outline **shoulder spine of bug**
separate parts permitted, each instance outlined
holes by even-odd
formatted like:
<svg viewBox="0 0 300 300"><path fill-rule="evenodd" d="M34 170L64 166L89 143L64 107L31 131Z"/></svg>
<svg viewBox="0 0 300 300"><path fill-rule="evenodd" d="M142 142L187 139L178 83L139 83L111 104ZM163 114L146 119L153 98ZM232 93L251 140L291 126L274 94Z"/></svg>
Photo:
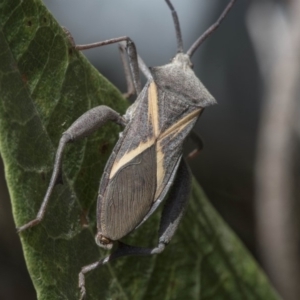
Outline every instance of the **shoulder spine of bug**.
<svg viewBox="0 0 300 300"><path fill-rule="evenodd" d="M230 0L217 21L198 38L185 54L184 54L180 27L176 11L169 0L165 0L172 13L177 39L177 53L170 63L166 65L149 69L137 54L135 46L129 37L121 37L92 44L75 46L79 51L114 43L120 43L120 49L125 70L130 89L129 94L136 92L138 96L136 101L129 107L124 116L120 116L117 112L106 106L99 106L90 110L77 119L62 136L56 154L53 173L45 196L40 209L35 219L18 228L19 233L40 223L44 217L50 197L55 186L60 180L63 151L67 143L78 140L89 135L108 121L113 121L118 124L125 127L106 165L100 184L97 202L97 233L95 239L98 246L107 249L111 249L114 242L118 241L118 248L107 257L87 266L83 267L79 275L79 286L81 293L81 299L85 298L85 274L90 271L116 258L129 255L150 255L162 252L173 236L181 219L188 200L190 190L191 176L185 161L182 157L182 146L204 108L217 103L193 72L190 58L207 37L216 30L237 0ZM119 241L123 237L138 227L150 217L168 193L168 197L162 213L158 245L153 248L144 248L127 245ZM143 72L148 81L142 90L138 70ZM128 55L130 70L124 59L125 49ZM132 85L129 79L132 75Z"/></svg>

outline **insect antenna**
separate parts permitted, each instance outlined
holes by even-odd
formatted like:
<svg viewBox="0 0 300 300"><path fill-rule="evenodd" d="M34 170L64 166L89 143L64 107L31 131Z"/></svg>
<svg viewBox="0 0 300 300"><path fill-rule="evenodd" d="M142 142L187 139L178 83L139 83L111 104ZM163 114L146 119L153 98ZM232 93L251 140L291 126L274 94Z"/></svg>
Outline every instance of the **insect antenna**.
<svg viewBox="0 0 300 300"><path fill-rule="evenodd" d="M170 9L171 10L174 23L176 33L177 45L177 53L183 53L183 45L182 36L181 32L180 25L177 13L172 4L170 1L171 0L165 0Z"/></svg>
<svg viewBox="0 0 300 300"><path fill-rule="evenodd" d="M237 0L231 0L226 7L216 22L207 29L192 45L186 53L188 55L191 57L201 44L219 27L221 23L229 12L230 10L233 6L236 1Z"/></svg>

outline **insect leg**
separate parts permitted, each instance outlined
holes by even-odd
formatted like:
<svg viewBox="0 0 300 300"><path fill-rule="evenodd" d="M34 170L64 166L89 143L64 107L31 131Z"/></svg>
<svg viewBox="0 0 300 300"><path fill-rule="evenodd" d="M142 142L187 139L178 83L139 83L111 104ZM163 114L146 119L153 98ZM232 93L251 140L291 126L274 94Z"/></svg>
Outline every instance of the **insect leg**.
<svg viewBox="0 0 300 300"><path fill-rule="evenodd" d="M84 299L86 294L85 285L85 274L107 263L120 257L126 256L147 255L151 255L161 253L165 247L171 240L178 226L183 215L188 202L191 185L191 175L186 163L183 159L179 166L175 180L163 210L160 224L158 245L153 248L146 248L131 246L118 241L118 247L113 253L97 262L93 263L82 268L79 274L79 287L81 291L81 299Z"/></svg>
<svg viewBox="0 0 300 300"><path fill-rule="evenodd" d="M191 174L186 162L182 159L178 169L176 177L163 210L161 220L159 232L159 243L157 247L152 249L151 254L159 253L163 251L165 247L171 240L183 216L186 206L187 206L191 189Z"/></svg>
<svg viewBox="0 0 300 300"><path fill-rule="evenodd" d="M204 145L202 138L197 134L195 130L192 130L189 136L192 140L197 146L197 148L196 148L188 154L186 158L189 160L190 160L198 156L203 149ZM201 116L204 111L204 108L203 108L200 113L199 117Z"/></svg>
<svg viewBox="0 0 300 300"><path fill-rule="evenodd" d="M66 144L80 139L85 137L89 135L97 129L104 125L108 121L113 121L120 125L124 126L125 122L121 116L116 112L110 108L106 106L102 105L91 109L78 118L63 134L60 140L56 155L55 160L52 176L45 196L36 218L24 225L18 228L18 233L26 229L34 226L40 223L44 216L50 197L55 186L60 181L63 152Z"/></svg>
<svg viewBox="0 0 300 300"><path fill-rule="evenodd" d="M125 75L126 82L127 86L127 91L123 96L128 99L131 96L135 94L135 90L132 77L131 74L130 68L127 60L126 53L126 49L121 45L123 44L119 43L119 49L122 63Z"/></svg>
<svg viewBox="0 0 300 300"><path fill-rule="evenodd" d="M126 43L124 42L120 42L119 44L119 48L122 62L124 70L127 86L127 93L123 96L127 98L134 94L135 92L134 86L130 70L131 69L128 63L125 52L126 52ZM152 79L152 75L149 69L139 55L137 55L138 65L139 68L147 79L147 80L151 80Z"/></svg>
<svg viewBox="0 0 300 300"><path fill-rule="evenodd" d="M186 158L189 160L194 158L198 156L203 149L204 147L204 143L202 139L198 134L198 133L193 130L192 130L189 136L192 140L197 146L197 147L188 154Z"/></svg>
<svg viewBox="0 0 300 300"><path fill-rule="evenodd" d="M77 45L74 47L78 50L85 50L115 43L124 42L126 42L126 49L130 64L131 71L134 87L137 94L141 93L141 82L139 74L139 70L137 54L136 48L134 43L129 37L125 36L121 37L120 37L107 40L89 44L81 45Z"/></svg>
<svg viewBox="0 0 300 300"><path fill-rule="evenodd" d="M139 55L138 56L138 62L139 68L147 79L149 81L153 80L153 77L148 67Z"/></svg>

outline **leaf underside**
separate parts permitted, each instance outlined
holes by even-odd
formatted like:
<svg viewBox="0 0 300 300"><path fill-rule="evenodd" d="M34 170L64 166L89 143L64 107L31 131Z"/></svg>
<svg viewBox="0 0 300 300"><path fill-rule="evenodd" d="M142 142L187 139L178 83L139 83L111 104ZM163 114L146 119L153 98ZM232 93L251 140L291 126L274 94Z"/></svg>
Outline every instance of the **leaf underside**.
<svg viewBox="0 0 300 300"><path fill-rule="evenodd" d="M55 150L61 135L82 113L95 106L105 104L122 113L126 110L126 103L119 92L88 63L84 56L73 49L65 33L39 0L2 0L0 4L0 149L5 165L5 172L12 202L15 224L19 226L34 218L40 206L50 178ZM86 278L88 299L279 299L268 281L251 256L210 205L196 182L193 182L193 189L188 210L173 240L163 253L154 257L122 258L88 274ZM78 274L82 266L92 263L105 255L94 243L95 225L95 212L98 184L105 164L118 135L118 126L110 123L87 139L68 146L63 167L63 184L56 187L50 202L45 218L41 224L22 233L21 240L27 265L39 299L78 299L79 293L77 286ZM125 240L133 245L154 246L157 241L159 211L140 228Z"/></svg>

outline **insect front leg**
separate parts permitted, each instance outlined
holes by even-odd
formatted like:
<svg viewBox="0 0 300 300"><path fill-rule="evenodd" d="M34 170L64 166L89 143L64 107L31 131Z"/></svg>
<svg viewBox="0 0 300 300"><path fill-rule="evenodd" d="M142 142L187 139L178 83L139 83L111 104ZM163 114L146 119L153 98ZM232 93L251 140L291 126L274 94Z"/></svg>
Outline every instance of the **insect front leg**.
<svg viewBox="0 0 300 300"><path fill-rule="evenodd" d="M44 217L49 200L55 185L59 183L61 178L61 172L63 153L65 147L67 143L73 142L85 137L86 137L102 126L108 121L112 121L120 125L124 126L126 125L124 119L117 112L113 110L109 107L103 105L91 109L85 113L74 122L63 134L60 140L55 159L54 167L51 179L45 196L36 218L24 225L18 228L18 232L23 231L40 223Z"/></svg>
<svg viewBox="0 0 300 300"><path fill-rule="evenodd" d="M165 247L171 240L174 235L186 208L188 201L191 188L191 175L188 167L185 161L183 159L179 166L176 177L163 210L159 230L159 238L157 246L153 248L146 248L131 246L118 241L118 248L111 254L105 258L82 268L79 274L79 286L81 293L81 299L84 299L86 295L85 282L85 274L107 263L120 257L126 256L147 255L151 255L161 253Z"/></svg>
<svg viewBox="0 0 300 300"><path fill-rule="evenodd" d="M126 36L122 36L124 37L120 37L107 40L89 44L81 45L77 45L76 44L75 49L80 50L80 51L99 47L107 45L116 43L125 42L126 46L126 49L129 60L129 64L131 71L133 82L134 87L137 94L141 93L141 82L139 74L138 56L134 42L128 37Z"/></svg>
<svg viewBox="0 0 300 300"><path fill-rule="evenodd" d="M135 94L136 92L133 81L129 64L128 64L126 52L126 47L123 47L120 42L119 46L119 50L123 67L126 81L127 89L126 93L123 94L123 96L127 99L131 96Z"/></svg>
<svg viewBox="0 0 300 300"><path fill-rule="evenodd" d="M153 79L153 77L148 67L139 55L137 53L137 58L138 66L140 70L144 75L148 81ZM122 62L124 65L124 69L126 68L125 65L126 63L127 65L127 70L128 68L128 64L125 55L126 48L127 46L125 42L121 42L119 43L119 47L121 54Z"/></svg>
<svg viewBox="0 0 300 300"><path fill-rule="evenodd" d="M131 96L135 94L134 83L131 74L130 70L134 69L133 68L129 66L131 62L129 60L129 64L126 55L126 48L127 46L125 42L120 42L119 45L119 49L122 62L124 70L127 86L127 91L124 95L125 98L129 98ZM138 66L140 70L148 80L152 80L152 75L148 67L147 66L138 54L137 53L137 58Z"/></svg>

